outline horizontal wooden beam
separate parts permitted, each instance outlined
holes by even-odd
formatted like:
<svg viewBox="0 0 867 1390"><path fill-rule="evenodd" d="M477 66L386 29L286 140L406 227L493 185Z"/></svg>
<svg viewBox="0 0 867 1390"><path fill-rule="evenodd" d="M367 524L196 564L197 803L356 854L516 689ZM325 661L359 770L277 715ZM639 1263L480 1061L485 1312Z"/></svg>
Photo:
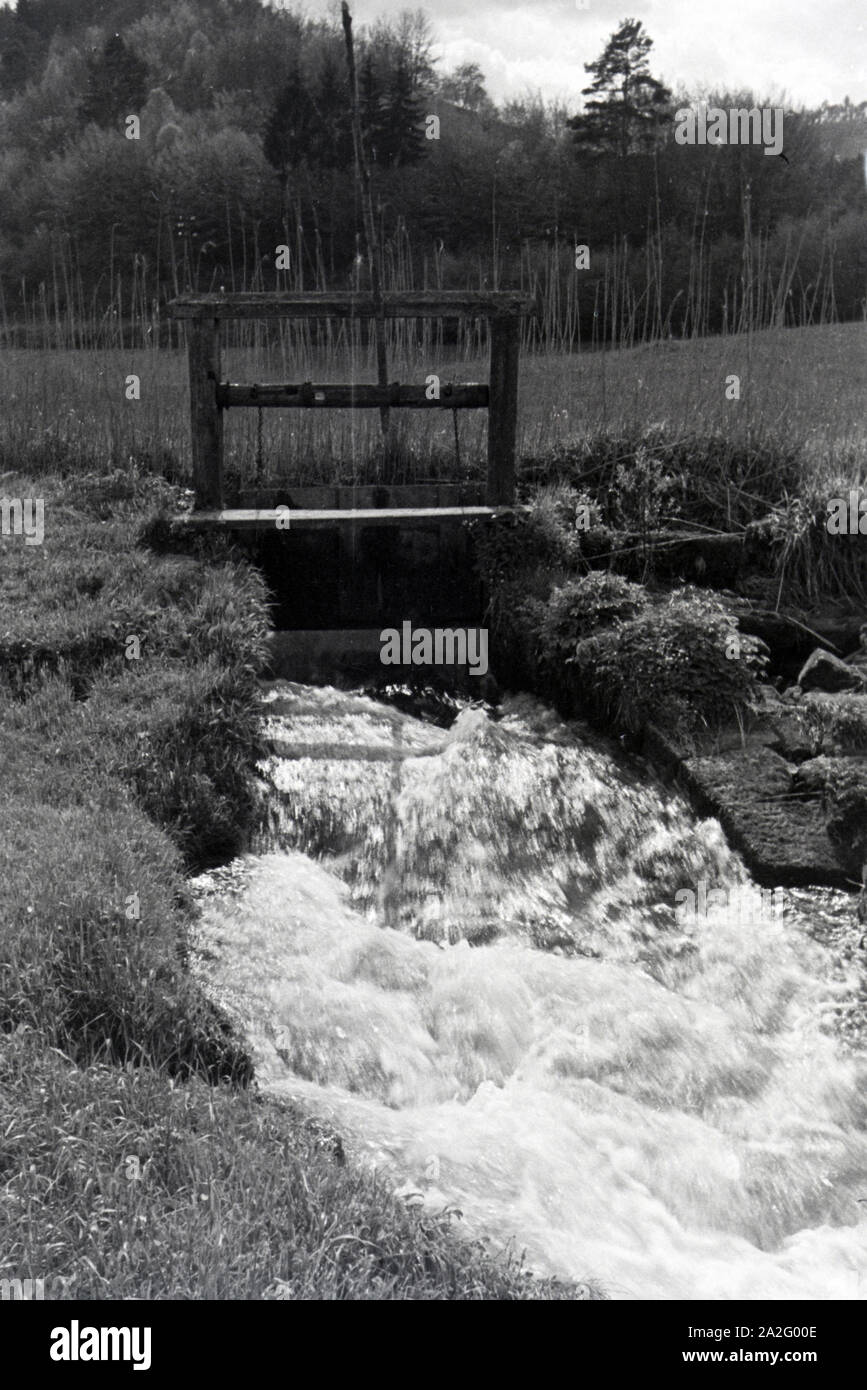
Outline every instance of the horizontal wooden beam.
<svg viewBox="0 0 867 1390"><path fill-rule="evenodd" d="M281 484L257 485L251 480L241 486L235 505L244 509L270 509L282 504L294 509L321 510L402 508L466 507L486 504L484 480L479 479L461 483L377 484L297 486L286 479ZM220 510L212 506L208 510Z"/></svg>
<svg viewBox="0 0 867 1390"><path fill-rule="evenodd" d="M372 296L365 294L318 292L275 292L269 293L210 294L181 296L169 303L169 313L173 319L255 319L292 317L331 318L374 317L376 312ZM516 317L529 312L535 303L531 297L515 292L416 291L383 294L384 316L389 319L413 317L433 318L468 315L486 317Z"/></svg>
<svg viewBox="0 0 867 1390"><path fill-rule="evenodd" d="M287 531L334 528L358 524L414 527L420 525L434 525L490 518L516 509L507 507L469 506L465 507L335 509L310 510L306 509L225 509L218 511L194 511L177 520L179 525L208 529L230 528L243 531Z"/></svg>
<svg viewBox="0 0 867 1390"><path fill-rule="evenodd" d="M349 408L398 407L456 409L488 408L489 388L487 384L442 384L438 399L428 399L427 386L395 383L386 387L366 384L316 384L307 382L298 385L277 383L248 384L218 383L216 390L216 402L219 407Z"/></svg>

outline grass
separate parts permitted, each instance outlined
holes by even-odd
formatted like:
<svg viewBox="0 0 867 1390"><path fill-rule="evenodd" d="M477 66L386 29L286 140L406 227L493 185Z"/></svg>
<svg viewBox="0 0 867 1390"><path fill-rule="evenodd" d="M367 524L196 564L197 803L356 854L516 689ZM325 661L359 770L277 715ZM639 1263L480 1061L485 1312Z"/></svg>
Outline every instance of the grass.
<svg viewBox="0 0 867 1390"><path fill-rule="evenodd" d="M456 1233L453 1214L425 1215L398 1200L373 1174L347 1160L340 1139L304 1114L255 1094L249 1060L227 1022L199 991L186 966L191 907L185 872L241 851L259 812L252 777L257 745L257 683L268 625L267 597L254 574L221 545L192 555L162 555L142 548L149 512L176 507L180 494L159 480L130 470L104 476L16 477L9 490L46 498L45 544L26 548L21 537L0 537L0 744L5 796L0 807L0 1183L0 1279L43 1279L48 1297L196 1299L573 1299L586 1291L528 1277L514 1253L493 1253ZM139 659L128 657L130 633L140 638Z"/></svg>
<svg viewBox="0 0 867 1390"><path fill-rule="evenodd" d="M797 451L804 484L856 486L867 448L863 403L867 382L862 323L760 331L745 335L663 342L612 352L525 353L522 359L519 413L519 454L528 460L577 447L593 436L657 430L673 441L718 435L734 447L773 446ZM5 406L0 432L0 467L87 468L92 457L110 458L114 467L148 467L180 481L190 477L185 355L179 350L158 349L73 351L9 350L0 351L0 384ZM280 478L302 484L370 482L382 476L377 411L262 411L262 473L265 480ZM418 481L433 477L480 476L484 460L485 412L459 412L460 465L456 459L451 412L398 412L401 449L391 481ZM269 353L260 345L227 352L223 370L234 380L376 380L371 352L358 346L349 353L345 342L326 354L301 341ZM409 349L404 339L391 359L390 377L421 382L431 372L447 380L487 380L487 360L469 345L463 353L432 341L429 350ZM257 468L259 411L239 410L227 413L225 455L228 474L251 483ZM126 376L140 376L141 400L125 399ZM726 377L740 377L740 400L725 399Z"/></svg>
<svg viewBox="0 0 867 1390"><path fill-rule="evenodd" d="M0 1278L44 1278L47 1295L79 1299L503 1299L574 1298L569 1285L529 1278L514 1255L493 1258L480 1243L463 1240L454 1232L452 1215L424 1216L394 1197L378 1178L346 1161L339 1138L299 1112L245 1092L209 1086L196 1079L177 1085L149 1066L126 1069L97 1064L81 1069L26 1030L4 1039L0 1053L0 1119L4 1136L0 1157L4 1189Z"/></svg>

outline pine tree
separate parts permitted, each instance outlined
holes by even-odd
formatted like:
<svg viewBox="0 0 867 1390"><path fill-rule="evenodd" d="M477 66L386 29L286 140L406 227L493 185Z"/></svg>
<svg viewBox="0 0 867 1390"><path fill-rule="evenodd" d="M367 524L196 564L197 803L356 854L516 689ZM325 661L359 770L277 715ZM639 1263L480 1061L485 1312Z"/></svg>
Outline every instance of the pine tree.
<svg viewBox="0 0 867 1390"><path fill-rule="evenodd" d="M383 88L375 66L372 53L368 51L365 55L359 68L358 79L360 117L367 156L370 163L377 163L384 154L383 138L385 134L384 113L384 97Z"/></svg>
<svg viewBox="0 0 867 1390"><path fill-rule="evenodd" d="M89 77L87 91L81 106L82 118L104 127L120 123L126 115L138 113L146 101L148 89L148 70L146 64L135 54L127 49L123 39L118 33L108 39L101 55L88 59Z"/></svg>
<svg viewBox="0 0 867 1390"><path fill-rule="evenodd" d="M582 113L572 118L568 123L580 145L595 153L614 153L621 159L652 147L663 124L672 118L668 108L671 98L670 90L650 74L647 58L654 42L645 32L640 21L626 18L612 36L599 59L585 65L585 69L595 80L581 93L589 98Z"/></svg>
<svg viewBox="0 0 867 1390"><path fill-rule="evenodd" d="M423 157L424 149L421 103L414 90L410 70L403 58L399 58L393 70L383 108L384 150L385 161L394 168L416 163Z"/></svg>
<svg viewBox="0 0 867 1390"><path fill-rule="evenodd" d="M311 161L323 167L345 169L353 162L353 149L349 93L346 79L332 52L327 51L313 92L312 103L315 113L315 125L310 153Z"/></svg>
<svg viewBox="0 0 867 1390"><path fill-rule="evenodd" d="M297 63L276 102L267 123L263 141L263 152L267 160L285 178L289 169L308 159L317 126L317 114L310 96L304 85Z"/></svg>

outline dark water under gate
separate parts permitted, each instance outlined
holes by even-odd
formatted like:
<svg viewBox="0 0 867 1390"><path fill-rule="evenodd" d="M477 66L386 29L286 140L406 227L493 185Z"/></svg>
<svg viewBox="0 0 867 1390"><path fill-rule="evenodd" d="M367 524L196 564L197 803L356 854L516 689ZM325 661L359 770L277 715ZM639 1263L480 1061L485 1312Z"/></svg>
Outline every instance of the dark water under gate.
<svg viewBox="0 0 867 1390"><path fill-rule="evenodd" d="M601 1283L614 1298L860 1299L867 1296L867 1055L863 961L850 900L829 890L786 893L781 913L768 913L714 820L696 821L679 796L623 765L609 746L525 696L507 701L497 723L482 708L465 708L445 730L353 693L276 683L266 691L266 725L279 751L265 766L274 821L262 851L197 882L203 907L196 967L211 992L234 1011L248 1037L263 1088L296 1098L337 1125L356 1158L379 1166L409 1200L460 1207L466 1231L525 1249L532 1269ZM706 881L726 893L706 914L675 914L675 894Z"/></svg>

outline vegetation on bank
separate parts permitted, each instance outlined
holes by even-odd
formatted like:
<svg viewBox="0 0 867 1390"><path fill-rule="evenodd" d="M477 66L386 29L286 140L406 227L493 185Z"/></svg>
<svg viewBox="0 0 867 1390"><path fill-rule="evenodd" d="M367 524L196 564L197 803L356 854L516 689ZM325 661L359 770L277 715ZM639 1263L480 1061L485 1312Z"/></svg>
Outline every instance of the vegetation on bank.
<svg viewBox="0 0 867 1390"><path fill-rule="evenodd" d="M824 603L851 612L867 600L867 576L860 537L834 536L826 527L828 497L843 485L841 474L810 466L803 452L790 443L740 443L716 433L674 437L659 431L601 433L524 461L519 485L527 510L477 529L478 564L489 593L489 618L498 650L498 670L508 679L533 686L567 710L578 710L629 734L653 723L687 740L747 716L757 701L768 657L765 645L739 628L739 615L750 606L770 612ZM815 728L836 741L863 743L863 713L857 700L858 709L816 707ZM864 473L861 453L853 446L846 464L839 449L836 468L849 468L849 484L857 489Z"/></svg>
<svg viewBox="0 0 867 1390"><path fill-rule="evenodd" d="M791 787L770 811L755 787L756 822L770 815L785 821L787 803L814 802L801 842L805 862L827 835L825 867L841 866L853 887L867 875L867 799L863 766L867 743L867 694L858 691L856 670L838 662L842 684L795 684L799 667L821 640L809 624L836 616L852 648L867 601L864 536L828 532L828 498L847 494L835 469L849 468L853 493L864 494L864 449L843 443L824 468L809 464L803 450L781 441L738 442L715 434L675 438L656 430L589 437L524 463L519 482L526 509L477 528L476 554L487 589L494 669L505 683L535 690L568 715L582 715L640 747L647 732L669 760L698 754L706 761L766 753ZM769 645L781 631L798 633L801 654L793 669L772 666ZM718 798L709 803L722 818L732 806ZM758 863L758 835L744 845ZM745 792L738 799L740 820L746 825Z"/></svg>
<svg viewBox="0 0 867 1390"><path fill-rule="evenodd" d="M410 1209L371 1175L347 1162L338 1138L294 1110L256 1096L243 1047L185 969L191 906L185 873L239 853L258 817L253 775L258 743L255 695L268 626L268 597L253 570L216 544L189 555L161 554L143 544L163 530L153 513L175 510L180 494L160 479L130 474L6 479L7 491L46 499L44 544L26 547L21 536L0 537L0 757L4 771L0 840L3 905L0 917L0 1278L44 1278L47 1297L516 1299L576 1297L568 1286L529 1279L517 1258L492 1256L454 1233L449 1213L434 1218Z"/></svg>

